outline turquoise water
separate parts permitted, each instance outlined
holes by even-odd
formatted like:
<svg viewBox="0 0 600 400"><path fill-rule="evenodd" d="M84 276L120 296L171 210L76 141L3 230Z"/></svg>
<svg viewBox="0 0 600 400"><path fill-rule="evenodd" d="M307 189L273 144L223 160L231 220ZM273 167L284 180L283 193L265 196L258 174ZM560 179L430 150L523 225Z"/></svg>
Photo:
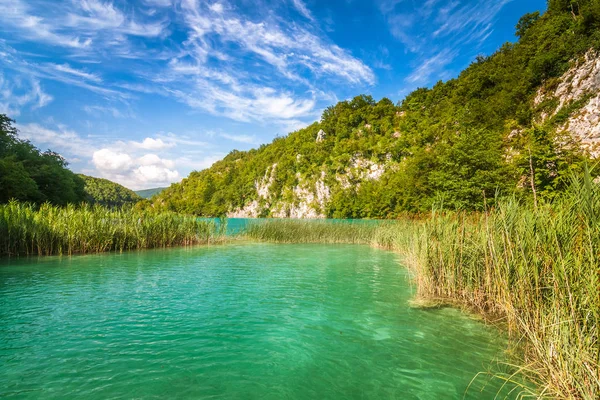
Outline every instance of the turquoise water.
<svg viewBox="0 0 600 400"><path fill-rule="evenodd" d="M452 309L423 311L407 306L413 292L395 254L360 246L236 244L223 246L28 260L2 261L0 267L0 397L42 399L84 398L89 399L129 398L254 399L460 399L476 373L487 370L494 359L501 357L505 342L500 333ZM477 380L465 398L479 399L494 398L501 383L484 378Z"/></svg>
<svg viewBox="0 0 600 400"><path fill-rule="evenodd" d="M229 235L234 235L239 233L245 229L249 224L261 221L277 219L275 218L263 219L241 218L227 218L227 226L226 233ZM381 220L353 219L320 219L315 221L330 223L339 223L362 224L378 224L384 222ZM218 224L221 222L218 218L209 218L207 219L212 220ZM311 221L306 219L302 221Z"/></svg>

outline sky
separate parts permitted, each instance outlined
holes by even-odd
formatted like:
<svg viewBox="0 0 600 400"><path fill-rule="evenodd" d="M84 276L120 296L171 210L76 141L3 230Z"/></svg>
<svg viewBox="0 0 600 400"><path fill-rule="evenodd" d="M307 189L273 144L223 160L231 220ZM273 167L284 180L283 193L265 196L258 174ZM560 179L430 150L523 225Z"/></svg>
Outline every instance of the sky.
<svg viewBox="0 0 600 400"><path fill-rule="evenodd" d="M507 41L516 41L514 27L522 14L545 10L546 0L153 0L0 0L0 111L17 121L20 137L29 140L41 150L51 149L63 155L74 171L110 179L135 190L169 185L187 176L191 171L205 169L234 149L247 150L318 121L324 108L363 93L398 102L413 90L455 77L479 55L490 55Z"/></svg>

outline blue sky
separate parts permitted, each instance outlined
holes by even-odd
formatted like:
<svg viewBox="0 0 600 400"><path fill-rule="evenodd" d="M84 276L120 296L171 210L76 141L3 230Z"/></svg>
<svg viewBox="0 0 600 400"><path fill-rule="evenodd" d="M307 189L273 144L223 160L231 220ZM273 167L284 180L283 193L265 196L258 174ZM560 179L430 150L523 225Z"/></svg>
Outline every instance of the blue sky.
<svg viewBox="0 0 600 400"><path fill-rule="evenodd" d="M17 120L21 135L42 149L51 149L65 156L73 170L113 180L135 189L163 186L187 176L190 171L204 169L233 149L246 150L316 121L325 107L362 93L398 101L413 89L457 76L478 54L490 54L506 41L514 41L514 27L522 14L545 9L546 0L278 0L0 0L0 111Z"/></svg>

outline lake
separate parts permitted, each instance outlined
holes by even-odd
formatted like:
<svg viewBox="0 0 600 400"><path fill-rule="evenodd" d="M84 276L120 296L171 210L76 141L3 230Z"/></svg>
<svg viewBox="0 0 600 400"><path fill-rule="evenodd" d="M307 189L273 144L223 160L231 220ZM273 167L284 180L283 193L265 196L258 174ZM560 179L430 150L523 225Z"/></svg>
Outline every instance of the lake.
<svg viewBox="0 0 600 400"><path fill-rule="evenodd" d="M355 245L287 245L236 243L229 245L99 255L10 260L0 262L0 397L26 399L84 398L89 399L125 398L260 399L461 399L475 374L492 368L494 360L502 358L507 339L496 330L453 309L422 310L408 306L413 294L408 275L394 253ZM466 397L473 399L494 398L502 383L483 376L474 382Z"/></svg>

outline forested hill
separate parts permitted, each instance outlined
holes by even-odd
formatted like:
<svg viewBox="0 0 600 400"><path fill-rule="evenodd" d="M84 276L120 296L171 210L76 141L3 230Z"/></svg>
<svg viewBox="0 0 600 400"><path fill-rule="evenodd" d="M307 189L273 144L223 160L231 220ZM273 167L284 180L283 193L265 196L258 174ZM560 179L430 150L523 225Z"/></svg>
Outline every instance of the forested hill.
<svg viewBox="0 0 600 400"><path fill-rule="evenodd" d="M98 204L109 207L120 207L129 204L134 204L143 199L133 191L119 184L106 179L92 177L80 174L79 176L85 183L86 201L92 204Z"/></svg>
<svg viewBox="0 0 600 400"><path fill-rule="evenodd" d="M140 190L134 192L139 196L144 199L149 199L165 190L167 188L163 187L158 187L160 188L155 188Z"/></svg>
<svg viewBox="0 0 600 400"><path fill-rule="evenodd" d="M83 175L78 175L69 170L67 162L58 154L50 150L42 152L29 142L18 137L18 132L14 125L14 121L4 114L0 114L0 204L14 200L36 204L49 203L56 205L77 204L86 202L111 207L116 207L136 203L142 199L132 191L118 184L105 179L95 178Z"/></svg>
<svg viewBox="0 0 600 400"><path fill-rule="evenodd" d="M17 131L13 124L14 122L4 114L0 114L0 203L5 203L12 199L35 203L49 202L58 205L83 202L85 198L84 181L68 169L66 161L58 154L51 151L42 152L28 141L19 139Z"/></svg>
<svg viewBox="0 0 600 400"><path fill-rule="evenodd" d="M429 209L435 204L451 208L478 209L494 201L495 196L514 193L527 199L550 198L562 188L566 177L580 169L594 151L596 125L590 115L600 118L600 58L596 50L600 48L600 0L550 0L546 14L526 14L516 25L517 42L505 44L491 56L479 56L458 78L415 91L397 104L387 99L376 101L364 95L328 108L319 122L248 152L234 151L208 169L193 173L179 184L172 186L153 199L154 206L201 215L362 218L393 217L405 212L417 212Z"/></svg>

